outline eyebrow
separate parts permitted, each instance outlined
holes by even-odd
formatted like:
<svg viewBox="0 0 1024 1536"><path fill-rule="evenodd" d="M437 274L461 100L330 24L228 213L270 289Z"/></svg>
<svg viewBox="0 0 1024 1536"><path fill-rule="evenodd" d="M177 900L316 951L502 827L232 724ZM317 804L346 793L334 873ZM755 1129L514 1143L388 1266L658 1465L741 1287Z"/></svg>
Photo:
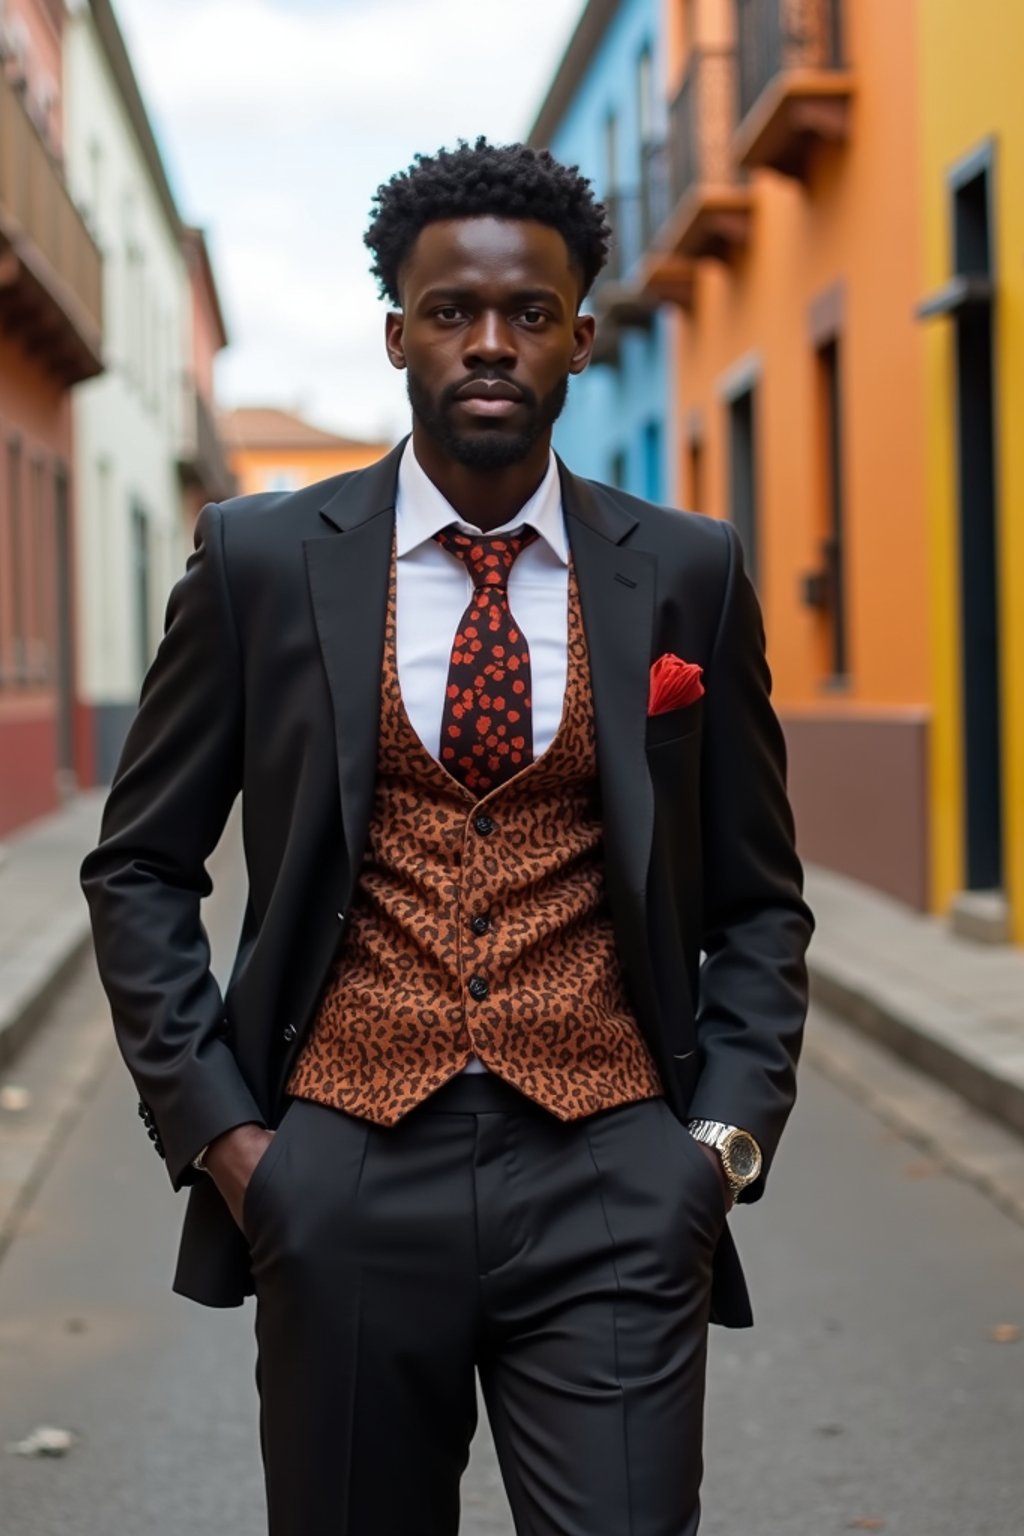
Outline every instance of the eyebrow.
<svg viewBox="0 0 1024 1536"><path fill-rule="evenodd" d="M474 303L479 297L477 290L463 287L434 286L425 290L421 297L421 302L436 301L441 300L454 303ZM562 299L556 290L544 287L530 287L516 290L509 296L509 302L518 305L541 302L562 306Z"/></svg>

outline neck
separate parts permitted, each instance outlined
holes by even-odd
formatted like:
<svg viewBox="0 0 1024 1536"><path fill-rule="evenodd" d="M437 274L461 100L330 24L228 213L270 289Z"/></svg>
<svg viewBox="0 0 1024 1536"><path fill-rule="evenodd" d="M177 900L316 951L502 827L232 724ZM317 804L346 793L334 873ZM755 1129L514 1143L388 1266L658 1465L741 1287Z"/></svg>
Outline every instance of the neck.
<svg viewBox="0 0 1024 1536"><path fill-rule="evenodd" d="M412 439L417 461L433 483L463 520L486 532L513 519L538 488L548 469L550 450L550 431L532 446L526 458L515 464L496 470L481 470L468 467L450 457L414 421Z"/></svg>

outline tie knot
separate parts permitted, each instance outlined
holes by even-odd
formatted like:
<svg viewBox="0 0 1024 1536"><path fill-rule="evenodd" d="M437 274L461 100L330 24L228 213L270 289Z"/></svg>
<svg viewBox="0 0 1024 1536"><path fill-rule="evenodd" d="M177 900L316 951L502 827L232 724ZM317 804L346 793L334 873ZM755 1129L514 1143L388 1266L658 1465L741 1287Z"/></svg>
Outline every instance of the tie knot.
<svg viewBox="0 0 1024 1536"><path fill-rule="evenodd" d="M465 564L470 573L476 587L503 587L507 584L509 572L518 555L537 538L537 531L526 525L520 532L491 536L466 534L455 525L450 525L435 533L434 538L447 551Z"/></svg>

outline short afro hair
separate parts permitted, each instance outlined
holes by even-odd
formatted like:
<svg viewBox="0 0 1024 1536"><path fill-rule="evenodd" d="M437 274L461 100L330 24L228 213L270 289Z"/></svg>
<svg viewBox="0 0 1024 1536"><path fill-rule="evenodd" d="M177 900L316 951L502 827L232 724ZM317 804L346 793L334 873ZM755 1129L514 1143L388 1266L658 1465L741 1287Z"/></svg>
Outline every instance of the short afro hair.
<svg viewBox="0 0 1024 1536"><path fill-rule="evenodd" d="M378 281L381 296L399 305L398 275L422 228L435 221L480 216L534 220L555 228L563 237L582 279L582 299L607 260L611 231L604 206L595 199L590 182L575 167L559 163L546 148L538 150L521 143L494 146L482 135L472 145L461 139L454 150L442 149L432 156L416 155L414 164L378 187L364 241L375 257L371 270Z"/></svg>

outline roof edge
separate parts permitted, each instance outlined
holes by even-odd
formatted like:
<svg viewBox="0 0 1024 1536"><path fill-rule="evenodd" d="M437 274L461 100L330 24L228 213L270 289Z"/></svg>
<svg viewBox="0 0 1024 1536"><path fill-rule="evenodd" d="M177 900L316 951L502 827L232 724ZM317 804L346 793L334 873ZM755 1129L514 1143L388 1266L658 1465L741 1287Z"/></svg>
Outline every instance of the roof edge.
<svg viewBox="0 0 1024 1536"><path fill-rule="evenodd" d="M622 0L588 0L568 43L526 138L526 143L535 148L546 147L553 133L562 120Z"/></svg>
<svg viewBox="0 0 1024 1536"><path fill-rule="evenodd" d="M89 0L89 6L96 29L160 200L176 240L182 241L183 225L167 176L124 38L109 0Z"/></svg>

